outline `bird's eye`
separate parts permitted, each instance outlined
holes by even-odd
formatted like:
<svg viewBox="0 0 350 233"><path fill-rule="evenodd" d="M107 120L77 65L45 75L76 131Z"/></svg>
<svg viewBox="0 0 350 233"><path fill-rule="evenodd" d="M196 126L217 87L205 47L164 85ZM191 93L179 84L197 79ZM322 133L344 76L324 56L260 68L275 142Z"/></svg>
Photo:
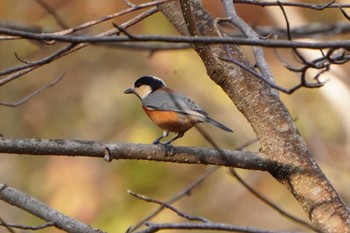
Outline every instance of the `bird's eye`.
<svg viewBox="0 0 350 233"><path fill-rule="evenodd" d="M136 87L134 88L137 88L141 86L141 83L138 82L137 83L136 82L134 86Z"/></svg>

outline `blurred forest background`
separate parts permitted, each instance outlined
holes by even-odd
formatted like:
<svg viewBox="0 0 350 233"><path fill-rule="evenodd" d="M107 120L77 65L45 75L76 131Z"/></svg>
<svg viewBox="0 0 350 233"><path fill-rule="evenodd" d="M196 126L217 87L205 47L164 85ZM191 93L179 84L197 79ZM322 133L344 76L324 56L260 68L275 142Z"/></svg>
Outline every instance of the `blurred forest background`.
<svg viewBox="0 0 350 233"><path fill-rule="evenodd" d="M189 49L184 50L151 52L146 50L123 49L115 45L90 46L43 67L1 88L0 101L13 102L34 91L65 72L65 77L56 85L22 105L14 108L0 106L1 124L0 133L7 137L92 140L112 142L141 143L151 143L162 131L154 125L143 112L137 97L123 94L123 90L131 86L138 77L149 74L160 77L171 87L193 99L215 119L234 129L235 134L229 135L208 125L202 126L222 148L232 149L255 138L254 133L244 118L225 94L207 77L205 69L199 57ZM140 201L125 192L130 190L164 201L169 199L193 182L211 167L200 165L186 165L140 161L115 161L107 163L101 159L83 158L43 157L7 155L1 154L0 159L0 182L9 185L29 194L67 215L109 232L123 232L155 209L156 205ZM321 89L301 89L291 95L280 94L290 111L321 168L348 205L350 204L350 127L349 64L335 69L336 77L324 74L330 81ZM188 196L176 203L176 207L192 215L199 215L214 221L265 228L275 230L290 230L309 231L284 218L251 195L231 176L226 168L220 168ZM46 0L70 27L128 8L122 0L59 0ZM51 15L34 0L1 0L0 5L0 24L34 25L45 31L57 31L61 30ZM239 174L257 190L290 212L307 220L307 216L289 193L267 173L239 170ZM49 46L20 40L0 42L0 70L21 64L14 56L15 51L22 59L35 60L43 57L62 45ZM249 23L256 26L284 26L283 16L277 7L257 7L242 4L237 6L239 15ZM319 11L295 8L286 8L286 13L292 15L291 27L301 26L308 23L346 21L338 9ZM160 12L128 29L132 34L178 34ZM278 84L285 87L290 87L299 81L293 73L286 70L271 49L265 49L267 58ZM38 224L42 221L0 201L0 216L4 221L25 224ZM197 130L193 129L173 144L184 146L210 146ZM220 1L202 1L213 15L220 17L225 15ZM155 222L175 222L180 220L175 214L165 211L156 218ZM94 34L111 28L113 24L110 21L82 32ZM113 20L117 25L134 16L133 13ZM279 49L279 53L292 63L288 50ZM241 47L249 58L251 52L249 47ZM259 144L252 144L248 149L258 151ZM39 232L59 232L50 228ZM329 1L317 1L324 4Z"/></svg>

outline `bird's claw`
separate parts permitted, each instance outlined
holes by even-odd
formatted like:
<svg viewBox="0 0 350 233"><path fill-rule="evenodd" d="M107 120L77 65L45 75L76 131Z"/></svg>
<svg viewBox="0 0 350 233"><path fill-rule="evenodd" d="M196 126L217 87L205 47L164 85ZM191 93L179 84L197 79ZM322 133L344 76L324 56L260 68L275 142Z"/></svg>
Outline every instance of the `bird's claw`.
<svg viewBox="0 0 350 233"><path fill-rule="evenodd" d="M170 143L164 142L166 143L160 143L160 144L164 150L164 156L166 157L170 156L174 156L175 154L174 148Z"/></svg>
<svg viewBox="0 0 350 233"><path fill-rule="evenodd" d="M155 140L151 143L155 145L162 144L159 140Z"/></svg>

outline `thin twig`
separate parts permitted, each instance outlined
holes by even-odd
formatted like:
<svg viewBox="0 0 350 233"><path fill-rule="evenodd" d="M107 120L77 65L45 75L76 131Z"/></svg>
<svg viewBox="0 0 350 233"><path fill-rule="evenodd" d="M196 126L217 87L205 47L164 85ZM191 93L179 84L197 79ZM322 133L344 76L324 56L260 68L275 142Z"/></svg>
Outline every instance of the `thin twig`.
<svg viewBox="0 0 350 233"><path fill-rule="evenodd" d="M9 226L9 227L23 230L33 230L31 231L39 230L54 226L54 223L50 222L49 223L45 223L43 224L30 226L26 225L10 223L6 223L6 226ZM5 226L5 224L0 223L0 225L1 225ZM12 232L15 233L15 231ZM1 223L1 219L0 221Z"/></svg>
<svg viewBox="0 0 350 233"><path fill-rule="evenodd" d="M0 80L0 86L1 86L22 76L22 75L34 70L35 69L43 65L48 64L64 55L68 52L75 48L75 44L71 44L67 46L58 50L50 55L44 58L37 61L27 61L26 59L26 64L21 66L15 67L10 68L2 71L0 71L0 76L11 74L11 75Z"/></svg>
<svg viewBox="0 0 350 233"><path fill-rule="evenodd" d="M285 11L283 6L280 1L277 1L278 5L281 10L284 17L284 18L286 25L287 37L289 41L293 41L292 40L290 29L290 23L287 15ZM304 64L308 62L306 60L298 51L296 47L292 48L292 49L294 53Z"/></svg>
<svg viewBox="0 0 350 233"><path fill-rule="evenodd" d="M338 4L334 3L336 2L335 0L329 2L325 4L315 4L302 2L288 1L284 1L280 3L284 6L294 7L307 8L320 11L324 10L328 8L338 8L340 7L345 8L349 8L350 4ZM276 6L279 4L275 1L265 1L245 0L235 0L235 3L242 4L250 4L259 6L264 7L272 6Z"/></svg>
<svg viewBox="0 0 350 233"><path fill-rule="evenodd" d="M244 187L252 194L261 201L279 213L287 218L312 230L315 230L313 226L307 222L292 215L285 211L280 207L269 200L261 194L254 189L248 184L239 176L234 168L229 168L229 170L232 176L234 176L240 184Z"/></svg>
<svg viewBox="0 0 350 233"><path fill-rule="evenodd" d="M35 0L39 5L45 9L48 13L52 15L58 25L63 29L68 29L69 27L67 23L64 20L56 11L56 10L43 0Z"/></svg>
<svg viewBox="0 0 350 233"><path fill-rule="evenodd" d="M137 38L133 37L133 35L127 31L127 30L122 27L117 25L116 23L112 23L115 28L116 28L121 32L122 32L131 39L135 39Z"/></svg>
<svg viewBox="0 0 350 233"><path fill-rule="evenodd" d="M12 103L0 102L1 107L2 106L11 107L16 107L24 103L33 97L39 94L45 90L55 85L56 84L64 77L65 73L63 73L57 78L46 85L42 87L28 95L17 101Z"/></svg>
<svg viewBox="0 0 350 233"><path fill-rule="evenodd" d="M130 190L128 190L128 193L133 196L144 201L149 202L155 203L162 206L163 207L168 209L175 213L179 216L188 220L193 221L198 221L206 223L210 223L212 222L207 219L202 217L196 216L192 216L185 213L181 211L176 208L165 202L160 201L143 195L133 192Z"/></svg>
<svg viewBox="0 0 350 233"><path fill-rule="evenodd" d="M172 198L171 198L167 201L164 203L171 204L172 204L187 195L190 195L194 189L204 182L207 178L219 169L220 167L217 166L212 168L208 171L198 178L191 184ZM166 207L162 206L133 226L129 228L127 232L129 233L133 232L138 229L148 221L149 221L159 214L159 213ZM235 149L240 151L258 141L258 139L253 139L237 147L238 148ZM207 134L202 130L201 129L200 133L205 133L205 138L211 137ZM209 142L209 143L213 142L212 138Z"/></svg>
<svg viewBox="0 0 350 233"><path fill-rule="evenodd" d="M167 229L176 230L186 230L184 229L191 230L209 230L213 231L214 230L218 231L233 232L257 233L292 233L290 232L280 231L276 231L262 230L257 228L241 226L232 225L223 223L194 223L191 222L187 223L165 223L161 224L151 223L147 223L148 228L144 230L136 232L139 233L152 233Z"/></svg>
<svg viewBox="0 0 350 233"><path fill-rule="evenodd" d="M25 64L30 64L31 62L24 59L20 57L16 51L14 53L15 58L19 61Z"/></svg>
<svg viewBox="0 0 350 233"><path fill-rule="evenodd" d="M222 0L224 5L227 16L230 23L235 26L246 36L251 39L260 40L260 38L258 34L243 20L239 17L235 9L235 7L232 0ZM258 67L260 72L262 73L261 77L266 80L270 83L274 83L275 82L264 55L264 51L263 51L262 47L253 46L253 51L255 58L257 67ZM278 92L274 91L275 94L278 95Z"/></svg>
<svg viewBox="0 0 350 233"><path fill-rule="evenodd" d="M136 5L134 4L128 0L123 0L129 7L133 7Z"/></svg>
<svg viewBox="0 0 350 233"><path fill-rule="evenodd" d="M262 76L254 70L240 63L234 59L223 58L219 58L224 61L230 62L244 69L267 84L271 87L286 94L291 94L302 87L313 88L318 88L323 86L325 84L323 83L317 83L313 84L305 83L302 82L289 89L284 88L273 83L267 81L266 79L262 78Z"/></svg>
<svg viewBox="0 0 350 233"><path fill-rule="evenodd" d="M165 203L170 205L183 198L183 197L191 194L193 190L201 184L212 174L217 171L220 167L214 167L195 180L194 182L184 189L177 194L173 197L166 201ZM127 232L130 233L135 231L138 229L148 221L149 221L159 214L165 208L164 206L160 206L160 207L143 219L141 220L133 226L128 229Z"/></svg>
<svg viewBox="0 0 350 233"><path fill-rule="evenodd" d="M144 3L138 5L134 5L126 9L116 13L104 16L98 19L90 21L69 29L53 33L53 34L58 35L67 35L93 26L104 22L124 15L138 10L146 8L153 7L166 2L170 1L172 0L155 0L155 1Z"/></svg>
<svg viewBox="0 0 350 233"><path fill-rule="evenodd" d="M89 43L72 43L69 45L42 59L34 62L34 61L30 62L27 64L20 66L1 71L0 72L0 76L10 74L10 75L0 80L0 86L1 86L9 82L21 77L26 74L42 66L50 63L64 56L83 48L89 45ZM121 27L126 28L133 25L147 17L148 17L158 11L157 7L154 7L140 14L126 22L120 25ZM117 33L117 29L113 29L106 32L101 33L95 36L100 37L98 36L104 37L109 36ZM0 30L1 32L1 27Z"/></svg>
<svg viewBox="0 0 350 233"><path fill-rule="evenodd" d="M147 44L142 42L139 43L135 42L125 42L121 43L108 43L102 44L104 43L98 44L93 45L96 46L104 46L104 47L120 49L135 50L139 51L141 50L153 52L163 51L178 50L184 50L189 49L191 48L189 44L185 43L155 43L157 44L151 43Z"/></svg>
<svg viewBox="0 0 350 233"><path fill-rule="evenodd" d="M12 233L16 233L15 232L10 225L12 224L6 223L1 217L0 219L0 226L4 226L8 232Z"/></svg>
<svg viewBox="0 0 350 233"><path fill-rule="evenodd" d="M339 9L345 18L349 21L350 21L350 15L347 14L343 8L344 7L339 6Z"/></svg>

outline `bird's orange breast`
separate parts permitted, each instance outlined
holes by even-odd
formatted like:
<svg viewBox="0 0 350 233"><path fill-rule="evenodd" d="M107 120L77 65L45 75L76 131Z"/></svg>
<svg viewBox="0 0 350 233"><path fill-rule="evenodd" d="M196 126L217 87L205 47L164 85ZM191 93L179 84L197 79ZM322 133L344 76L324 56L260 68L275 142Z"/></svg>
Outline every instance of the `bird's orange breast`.
<svg viewBox="0 0 350 233"><path fill-rule="evenodd" d="M179 133L180 132L185 132L195 125L198 121L196 121L190 118L190 116L183 114L171 111L163 111L150 109L146 107L142 107L151 120L161 128L166 131Z"/></svg>

